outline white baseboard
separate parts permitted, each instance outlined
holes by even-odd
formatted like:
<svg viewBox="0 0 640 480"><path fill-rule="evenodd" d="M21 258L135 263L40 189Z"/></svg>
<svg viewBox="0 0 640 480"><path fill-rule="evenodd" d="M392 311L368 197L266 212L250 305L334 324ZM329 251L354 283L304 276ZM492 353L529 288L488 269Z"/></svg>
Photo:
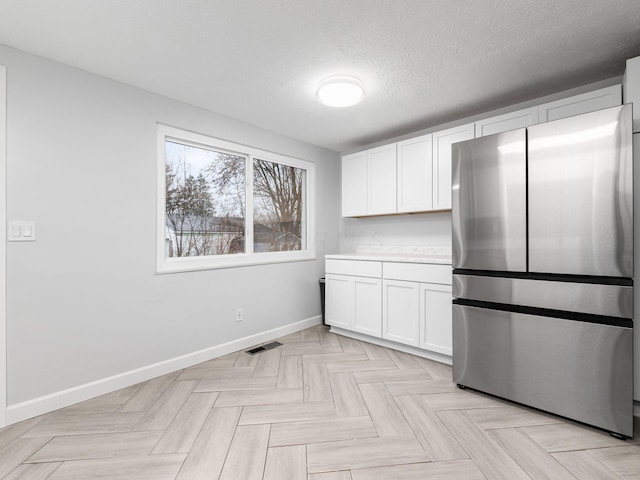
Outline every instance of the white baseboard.
<svg viewBox="0 0 640 480"><path fill-rule="evenodd" d="M330 330L331 332L359 340L379 345L432 360L449 365L453 364L450 356L398 343L384 339L370 336L332 326Z"/></svg>
<svg viewBox="0 0 640 480"><path fill-rule="evenodd" d="M270 341L278 338L322 323L322 316L316 316L301 321L211 347L133 370L102 379L13 405L7 407L7 421L8 425L84 401L129 386L228 354Z"/></svg>

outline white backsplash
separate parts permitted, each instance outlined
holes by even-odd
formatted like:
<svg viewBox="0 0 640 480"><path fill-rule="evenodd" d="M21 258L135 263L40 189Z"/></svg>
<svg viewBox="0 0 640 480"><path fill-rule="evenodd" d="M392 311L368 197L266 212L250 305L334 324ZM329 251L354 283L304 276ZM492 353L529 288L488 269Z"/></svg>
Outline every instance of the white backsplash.
<svg viewBox="0 0 640 480"><path fill-rule="evenodd" d="M341 218L341 227L339 253L354 253L358 247L367 246L384 247L388 246L395 250L399 246L440 246L451 245L451 212L435 212L437 213L357 218Z"/></svg>

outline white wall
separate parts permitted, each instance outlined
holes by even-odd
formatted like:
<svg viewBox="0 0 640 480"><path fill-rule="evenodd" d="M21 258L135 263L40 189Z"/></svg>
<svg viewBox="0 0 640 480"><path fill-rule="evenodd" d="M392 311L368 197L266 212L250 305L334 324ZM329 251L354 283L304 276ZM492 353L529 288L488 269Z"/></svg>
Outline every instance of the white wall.
<svg viewBox="0 0 640 480"><path fill-rule="evenodd" d="M37 242L8 244L7 330L8 338L8 405L11 406L117 374L320 315L318 280L324 270L323 254L338 252L340 172L337 154L206 111L0 45L0 65L7 65L8 101L7 122L8 220L32 220L36 222ZM156 121L317 163L317 260L301 262L162 275L155 275L156 161ZM244 307L244 322L234 322L235 307Z"/></svg>

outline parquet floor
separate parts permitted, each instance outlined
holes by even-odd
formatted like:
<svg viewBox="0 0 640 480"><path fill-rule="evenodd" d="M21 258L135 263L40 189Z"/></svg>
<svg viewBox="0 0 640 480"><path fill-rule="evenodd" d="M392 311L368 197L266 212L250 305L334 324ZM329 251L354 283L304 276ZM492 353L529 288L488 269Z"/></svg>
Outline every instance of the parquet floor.
<svg viewBox="0 0 640 480"><path fill-rule="evenodd" d="M0 430L0 478L10 480L70 479L167 480L402 480L447 479L463 480L498 479L640 479L640 439L624 442L597 430L506 403L478 393L459 390L451 381L451 367L330 333L320 325L280 339L284 346L252 356L239 352L179 371Z"/></svg>

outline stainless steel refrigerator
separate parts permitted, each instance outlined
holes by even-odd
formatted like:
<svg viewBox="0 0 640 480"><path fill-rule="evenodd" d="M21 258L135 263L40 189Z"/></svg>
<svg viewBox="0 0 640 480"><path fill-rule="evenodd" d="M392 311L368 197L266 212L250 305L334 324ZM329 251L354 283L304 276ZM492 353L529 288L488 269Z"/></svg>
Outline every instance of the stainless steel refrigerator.
<svg viewBox="0 0 640 480"><path fill-rule="evenodd" d="M452 169L453 273L453 379L460 387L468 387L589 424L623 437L633 437L633 184L631 106L625 105L454 144Z"/></svg>

